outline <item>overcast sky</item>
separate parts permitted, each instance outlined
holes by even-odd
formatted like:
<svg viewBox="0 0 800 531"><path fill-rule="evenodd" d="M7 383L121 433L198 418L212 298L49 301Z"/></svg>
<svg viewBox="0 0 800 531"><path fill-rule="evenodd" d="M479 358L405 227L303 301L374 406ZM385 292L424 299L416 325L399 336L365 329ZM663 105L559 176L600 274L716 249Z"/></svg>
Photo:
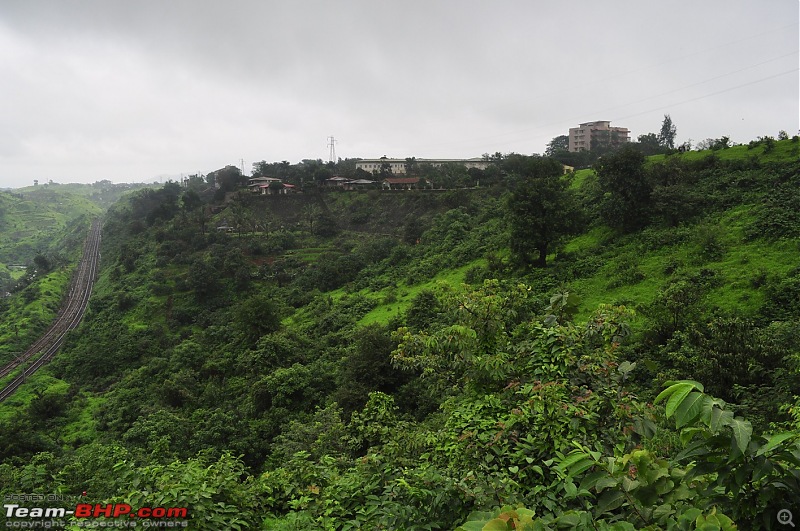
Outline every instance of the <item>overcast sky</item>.
<svg viewBox="0 0 800 531"><path fill-rule="evenodd" d="M494 152L542 153L550 140L583 121L605 120L630 129L632 137L659 130L665 113L672 116L679 142L726 135L736 142L798 130L798 0L681 0L465 1L73 0L0 0L0 186L20 187L39 182L152 181L161 176L208 172L243 160L248 175L253 162L329 158L328 136L335 136L337 157L466 158Z"/></svg>

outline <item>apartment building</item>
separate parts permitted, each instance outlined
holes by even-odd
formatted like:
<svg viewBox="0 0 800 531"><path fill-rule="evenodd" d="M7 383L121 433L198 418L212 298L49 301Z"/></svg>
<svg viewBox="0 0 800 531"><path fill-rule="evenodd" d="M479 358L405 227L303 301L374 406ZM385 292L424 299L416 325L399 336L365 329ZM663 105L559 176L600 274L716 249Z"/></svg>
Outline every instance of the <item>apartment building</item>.
<svg viewBox="0 0 800 531"><path fill-rule="evenodd" d="M630 133L628 129L623 127L610 127L610 121L595 121L583 123L576 127L569 129L569 141L568 148L569 152L585 151L593 149L599 146L618 147L622 144L630 141Z"/></svg>

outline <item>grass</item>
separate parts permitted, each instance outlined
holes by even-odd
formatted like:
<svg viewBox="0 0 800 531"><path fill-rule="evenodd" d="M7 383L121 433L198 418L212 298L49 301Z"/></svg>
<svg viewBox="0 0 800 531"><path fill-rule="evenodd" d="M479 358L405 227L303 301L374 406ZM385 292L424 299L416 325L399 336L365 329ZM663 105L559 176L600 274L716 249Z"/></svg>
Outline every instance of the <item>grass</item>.
<svg viewBox="0 0 800 531"><path fill-rule="evenodd" d="M0 192L0 251L0 262L8 264L30 264L35 254L59 242L72 221L86 215L99 215L102 209L87 199L64 192L40 188L27 190L23 193L11 193Z"/></svg>
<svg viewBox="0 0 800 531"><path fill-rule="evenodd" d="M290 257L295 257L307 263L316 263L323 254L334 252L340 252L331 246L325 246L323 247L309 247L291 250L285 252L285 256Z"/></svg>
<svg viewBox="0 0 800 531"><path fill-rule="evenodd" d="M600 258L596 271L590 276L572 281L568 287L581 295L583 302L578 318L585 318L602 303L626 304L635 308L652 302L673 277L698 275L704 268L715 274L716 284L708 289L705 299L709 307L723 312L740 313L745 316L757 314L764 301L764 291L759 289L759 282L763 276L784 277L795 265L798 251L796 242L773 243L747 240L746 231L754 220L753 205L743 205L683 228L683 233L665 235L664 241L676 241L680 243L665 245L658 244L658 228L653 228L654 234L635 235L618 238L610 227L596 227L581 235L572 238L558 251L565 254L592 255ZM358 324L385 323L405 312L421 290L433 288L440 281L456 287L463 282L465 272L473 263L457 269L442 271L432 280L412 285L403 283L377 291L361 290L354 295L375 301L376 306L359 320ZM769 154L762 143L753 148L743 145L717 151L695 151L669 155L695 161L712 155L722 160L746 160L757 157L760 161L786 160L797 156L799 143L777 140ZM592 168L575 171L569 187L578 191L593 174ZM294 251L299 256L315 257L319 248ZM348 293L345 288L328 293L334 301ZM647 158L652 162L663 161L667 156L661 155Z"/></svg>
<svg viewBox="0 0 800 531"><path fill-rule="evenodd" d="M573 174L570 184L569 188L575 190L580 189L583 185L586 179L590 175L595 171L588 167L587 169L576 170Z"/></svg>
<svg viewBox="0 0 800 531"><path fill-rule="evenodd" d="M80 394L71 404L67 419L67 423L61 430L61 438L64 444L74 447L78 445L96 440L97 436L95 415L101 405L105 402L104 398L92 395Z"/></svg>
<svg viewBox="0 0 800 531"><path fill-rule="evenodd" d="M594 227L584 234L572 238L562 247L561 252L572 253L589 251L601 248L604 242L613 235L613 231L610 227Z"/></svg>
<svg viewBox="0 0 800 531"><path fill-rule="evenodd" d="M694 161L703 159L713 154L723 161L740 160L746 160L751 157L756 157L763 162L785 161L797 157L800 152L800 142L794 142L790 139L787 140L775 141L773 150L766 154L766 147L762 143L750 149L747 145L738 145L725 149L713 151L709 150L697 151L690 151L680 154L669 155L671 157L677 156L685 160ZM662 162L668 156L666 155L655 155L647 158L652 162Z"/></svg>
<svg viewBox="0 0 800 531"><path fill-rule="evenodd" d="M783 278L797 266L800 253L800 243L790 240L777 241L747 240L746 229L753 220L752 207L744 204L691 227L691 236L681 243L645 252L641 250L641 241L637 237L615 241L613 252L605 263L591 276L572 281L569 285L583 300L578 319L584 319L602 303L623 304L636 307L653 301L674 276L699 275L702 270L711 271L715 281L705 294L705 303L713 311L750 317L755 316L765 301L765 292L760 288L767 278ZM600 250L605 229L595 229L570 241L564 250L583 251Z"/></svg>
<svg viewBox="0 0 800 531"><path fill-rule="evenodd" d="M441 270L432 280L414 285L399 285L394 301L381 303L359 320L358 325L368 325L374 323L386 324L393 318L406 312L418 294L427 289L433 289L440 284L445 284L458 288L464 283L465 275L468 270L476 266L485 265L485 259L479 259L454 269ZM388 296L388 289L377 292Z"/></svg>

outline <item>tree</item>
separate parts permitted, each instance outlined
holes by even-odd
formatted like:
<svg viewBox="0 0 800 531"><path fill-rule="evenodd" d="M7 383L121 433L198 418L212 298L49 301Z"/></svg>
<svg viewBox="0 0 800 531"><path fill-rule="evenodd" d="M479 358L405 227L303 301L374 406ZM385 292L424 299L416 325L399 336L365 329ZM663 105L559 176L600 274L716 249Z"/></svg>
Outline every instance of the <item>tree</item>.
<svg viewBox="0 0 800 531"><path fill-rule="evenodd" d="M270 169L273 165L268 163L264 160L253 163L251 173L253 177L261 177L268 176Z"/></svg>
<svg viewBox="0 0 800 531"><path fill-rule="evenodd" d="M406 175L415 175L418 171L418 162L415 157L407 157L405 165Z"/></svg>
<svg viewBox="0 0 800 531"><path fill-rule="evenodd" d="M383 178L391 177L393 173L391 168L391 164L388 161L388 159L385 155L380 158L381 161L379 175Z"/></svg>
<svg viewBox="0 0 800 531"><path fill-rule="evenodd" d="M241 200L241 198L236 198L238 199L230 204L229 211L238 234L241 238L242 230L246 226L250 216L250 213Z"/></svg>
<svg viewBox="0 0 800 531"><path fill-rule="evenodd" d="M727 136L723 136L720 138L708 138L704 140L699 141L696 146L698 150L709 150L716 151L726 149L731 147L730 138Z"/></svg>
<svg viewBox="0 0 800 531"><path fill-rule="evenodd" d="M311 234L314 234L314 225L321 217L323 213L322 209L318 205L313 203L309 203L304 206L302 210L302 216L307 223Z"/></svg>
<svg viewBox="0 0 800 531"><path fill-rule="evenodd" d="M194 214L192 218L199 226L201 230L201 234L205 234L207 222L211 220L211 207L206 205L198 208L194 210Z"/></svg>
<svg viewBox="0 0 800 531"><path fill-rule="evenodd" d="M364 407L371 392L377 391L387 393L394 393L402 384L407 383L411 376L408 372L398 370L391 365L391 353L396 347L396 343L392 340L390 332L381 325L373 324L361 329L352 346L347 356L343 359L340 378L341 383L337 392L337 401L348 414Z"/></svg>
<svg viewBox="0 0 800 531"><path fill-rule="evenodd" d="M648 133L643 135L639 135L637 139L640 150L646 155L658 154L664 152L659 136L654 133Z"/></svg>
<svg viewBox="0 0 800 531"><path fill-rule="evenodd" d="M673 123L669 114L665 114L662 124L660 132L658 136L659 144L670 149L675 149L676 126Z"/></svg>
<svg viewBox="0 0 800 531"><path fill-rule="evenodd" d="M206 188L207 186L204 176L197 174L192 174L185 178L183 184L188 189L196 192L200 192Z"/></svg>
<svg viewBox="0 0 800 531"><path fill-rule="evenodd" d="M42 274L49 272L51 268L51 264L47 257L42 254L37 254L34 258L34 263L36 267L36 271Z"/></svg>
<svg viewBox="0 0 800 531"><path fill-rule="evenodd" d="M203 207L203 202L196 190L190 188L183 193L180 200L181 208L183 216Z"/></svg>
<svg viewBox="0 0 800 531"><path fill-rule="evenodd" d="M557 152L562 151L568 151L569 147L569 137L566 135L561 135L553 138L547 145L545 151L545 155L550 156L554 156Z"/></svg>
<svg viewBox="0 0 800 531"><path fill-rule="evenodd" d="M249 343L253 345L263 336L278 331L281 325L281 319L279 309L273 296L266 294L258 294L247 299L238 304L234 311L234 325L242 334Z"/></svg>
<svg viewBox="0 0 800 531"><path fill-rule="evenodd" d="M568 188L568 182L563 178L561 165L554 160L537 157L526 157L527 160L517 160L513 162L522 173L520 182L509 197L507 203L511 228L511 251L517 261L524 265L532 264L538 267L546 267L547 253L558 240L573 231L577 225L577 211L574 198Z"/></svg>
<svg viewBox="0 0 800 531"><path fill-rule="evenodd" d="M241 171L237 166L229 165L212 173L214 181L222 192L231 192L246 184L247 184L247 178L242 175Z"/></svg>
<svg viewBox="0 0 800 531"><path fill-rule="evenodd" d="M645 156L637 149L627 146L617 152L604 156L595 163L594 168L597 175L601 193L600 202L600 212L607 223L626 232L632 231L642 227L649 222L652 186L644 170Z"/></svg>

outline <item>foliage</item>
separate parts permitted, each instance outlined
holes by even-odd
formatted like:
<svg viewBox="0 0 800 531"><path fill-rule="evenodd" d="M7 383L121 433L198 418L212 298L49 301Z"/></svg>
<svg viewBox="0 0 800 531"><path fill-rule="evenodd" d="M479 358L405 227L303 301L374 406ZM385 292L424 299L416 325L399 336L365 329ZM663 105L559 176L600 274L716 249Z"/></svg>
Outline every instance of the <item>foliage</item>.
<svg viewBox="0 0 800 531"><path fill-rule="evenodd" d="M560 151L567 151L569 146L569 137L566 135L560 135L553 138L547 145L545 151L545 155L551 157Z"/></svg>
<svg viewBox="0 0 800 531"><path fill-rule="evenodd" d="M124 494L104 499L89 500L98 503L126 503L133 507L175 507L188 509L188 521L194 529L207 530L230 529L241 530L252 526L255 522L254 510L257 506L256 500L251 496L248 486L240 481L245 469L240 461L227 453L217 460L211 460L203 455L185 462L175 461L166 465L154 465L143 467L132 467L130 462L125 460L115 463L114 468L116 483ZM81 529L76 520L66 529ZM113 522L103 522L114 526Z"/></svg>
<svg viewBox="0 0 800 531"><path fill-rule="evenodd" d="M675 140L677 129L673 123L669 114L665 114L660 131L658 135L658 140L660 145L669 149L675 149Z"/></svg>
<svg viewBox="0 0 800 531"><path fill-rule="evenodd" d="M568 527L604 529L737 529L734 521L750 528L772 529L778 527L777 512L796 498L800 484L797 468L800 457L800 432L781 432L768 437L754 436L750 423L733 415L724 402L703 393L702 385L693 381L667 382L655 402L665 401L665 418L673 418L685 448L672 460L662 459L649 450L638 449L625 453L620 444L610 456L577 443L572 451L548 462L558 476L564 502L569 509L536 517L538 511L522 508L504 507L492 513L475 513L460 529L550 529Z"/></svg>
<svg viewBox="0 0 800 531"><path fill-rule="evenodd" d="M680 152L645 158L624 151L605 155L596 168L562 178L560 164L538 157L494 155L492 168L481 174L443 167L440 177L480 189L383 194L306 189L307 194L267 196L229 194L215 203L198 175L184 188L173 186L133 194L108 212L104 231L102 268L84 325L70 335L60 356L0 409L1 492L88 492L93 501L127 500L188 505L200 528L341 529L566 528L628 529L643 528L769 528L782 501L796 495L798 354L796 235L791 228L795 171L789 139L728 149L714 153ZM514 268L509 241L512 197L529 207L538 191L530 185L552 180L556 192L582 201L580 216L591 229L542 252L531 246L530 259L559 250L547 268ZM261 173L308 183L355 167L311 161L259 165ZM39 278L0 306L4 318L29 318L18 300L58 307L58 287ZM34 249L62 276L58 254ZM206 230L235 220L242 232Z"/></svg>
<svg viewBox="0 0 800 531"><path fill-rule="evenodd" d="M514 161L514 166L521 166L517 184L508 199L509 223L511 227L510 236L510 246L514 259L521 265L533 264L539 267L545 267L548 252L560 239L576 230L578 225L578 214L576 203L558 164L551 160L543 159L530 161ZM535 252L537 257L533 258Z"/></svg>
<svg viewBox="0 0 800 531"><path fill-rule="evenodd" d="M598 182L602 196L600 200L600 210L604 220L610 225L623 231L628 232L641 228L649 222L650 207L652 187L644 171L644 156L637 150L630 148L623 148L617 152L603 157L596 163L594 167L598 177Z"/></svg>
<svg viewBox="0 0 800 531"><path fill-rule="evenodd" d="M797 191L800 181L796 172L790 177L782 180L770 193L765 195L756 210L757 217L752 226L748 231L748 235L752 237L766 237L775 239L782 238L795 238L800 237L800 202Z"/></svg>

